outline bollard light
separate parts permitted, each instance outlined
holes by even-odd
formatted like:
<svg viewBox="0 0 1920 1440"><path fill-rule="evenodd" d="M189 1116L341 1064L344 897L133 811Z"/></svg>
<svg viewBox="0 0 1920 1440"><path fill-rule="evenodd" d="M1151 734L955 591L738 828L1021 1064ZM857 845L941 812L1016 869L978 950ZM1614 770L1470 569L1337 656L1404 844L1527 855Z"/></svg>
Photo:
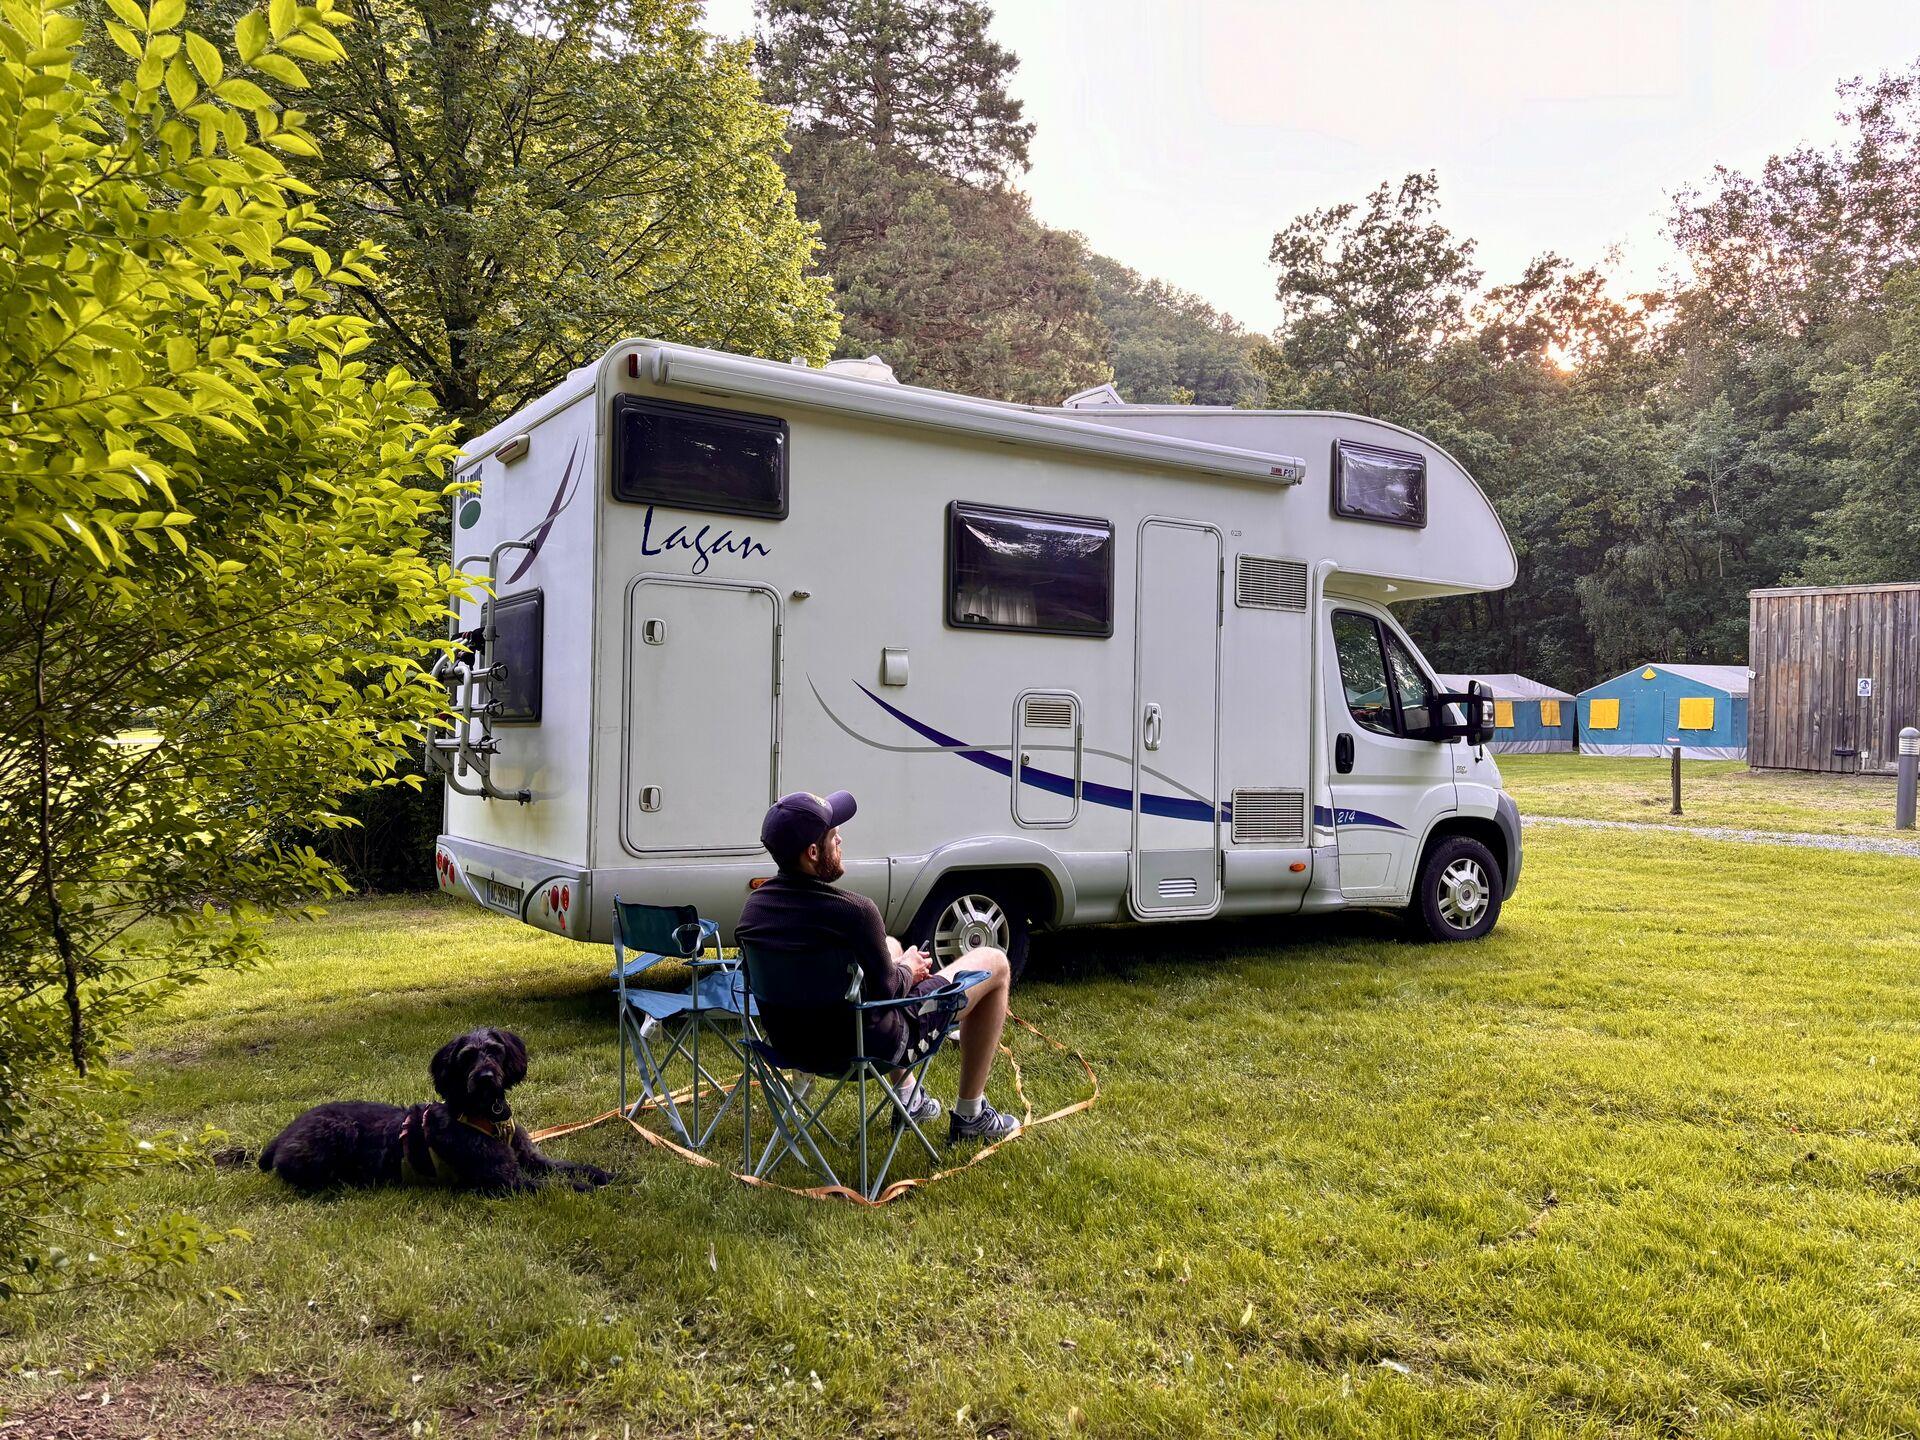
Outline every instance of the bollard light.
<svg viewBox="0 0 1920 1440"><path fill-rule="evenodd" d="M1916 782L1920 780L1920 730L1908 725L1901 730L1898 741L1896 811L1896 828L1906 830L1915 829Z"/></svg>

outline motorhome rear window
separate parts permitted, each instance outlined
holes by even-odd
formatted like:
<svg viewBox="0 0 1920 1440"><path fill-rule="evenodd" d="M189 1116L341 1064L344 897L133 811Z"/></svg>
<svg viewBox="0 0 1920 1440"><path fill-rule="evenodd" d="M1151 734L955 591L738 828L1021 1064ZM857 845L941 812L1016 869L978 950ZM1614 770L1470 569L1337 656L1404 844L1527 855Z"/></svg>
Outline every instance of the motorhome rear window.
<svg viewBox="0 0 1920 1440"><path fill-rule="evenodd" d="M787 423L782 419L625 395L613 401L613 499L631 504L655 503L683 509L784 519L787 513Z"/></svg>
<svg viewBox="0 0 1920 1440"><path fill-rule="evenodd" d="M1426 524L1426 461L1422 455L1348 441L1335 441L1333 457L1333 509L1338 516L1418 528Z"/></svg>
<svg viewBox="0 0 1920 1440"><path fill-rule="evenodd" d="M1114 532L1111 522L1099 519L1005 509L955 502L949 508L948 579L948 624L957 627L1107 637L1113 633Z"/></svg>
<svg viewBox="0 0 1920 1440"><path fill-rule="evenodd" d="M505 675L493 683L491 694L494 721L502 723L534 723L540 721L543 654L543 592L537 589L504 596L492 602L491 617L494 639L488 658L492 665L505 667Z"/></svg>

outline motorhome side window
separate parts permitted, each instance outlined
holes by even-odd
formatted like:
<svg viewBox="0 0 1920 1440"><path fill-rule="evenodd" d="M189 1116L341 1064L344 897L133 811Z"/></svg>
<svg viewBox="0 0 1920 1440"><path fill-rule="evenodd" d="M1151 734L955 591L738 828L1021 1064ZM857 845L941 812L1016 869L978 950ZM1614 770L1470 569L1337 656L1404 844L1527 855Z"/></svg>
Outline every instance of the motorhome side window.
<svg viewBox="0 0 1920 1440"><path fill-rule="evenodd" d="M947 561L948 596L947 619L950 626L1106 637L1113 633L1114 531L1106 520L995 508L954 501L949 510Z"/></svg>
<svg viewBox="0 0 1920 1440"><path fill-rule="evenodd" d="M544 593L537 589L504 596L490 602L490 625L494 636L487 657L488 663L505 670L492 688L493 719L499 723L535 723L541 719Z"/></svg>
<svg viewBox="0 0 1920 1440"><path fill-rule="evenodd" d="M613 399L613 499L631 504L655 503L682 509L784 519L787 513L787 423L782 419L621 394Z"/></svg>
<svg viewBox="0 0 1920 1440"><path fill-rule="evenodd" d="M1346 701L1353 720L1364 728L1379 734L1415 737L1423 735L1438 718L1433 715L1434 686L1399 636L1373 618L1356 612L1340 611L1333 618L1335 644Z"/></svg>
<svg viewBox="0 0 1920 1440"><path fill-rule="evenodd" d="M1420 528L1426 525L1426 461L1422 455L1348 441L1335 441L1333 449L1333 509L1341 517Z"/></svg>

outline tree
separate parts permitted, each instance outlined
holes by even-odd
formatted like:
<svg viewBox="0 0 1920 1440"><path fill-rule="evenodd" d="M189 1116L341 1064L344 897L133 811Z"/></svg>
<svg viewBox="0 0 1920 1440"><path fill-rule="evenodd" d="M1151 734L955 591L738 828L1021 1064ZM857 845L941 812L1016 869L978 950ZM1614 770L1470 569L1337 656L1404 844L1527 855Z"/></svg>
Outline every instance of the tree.
<svg viewBox="0 0 1920 1440"><path fill-rule="evenodd" d="M452 437L425 416L431 397L404 372L368 366L369 325L340 311L343 296L377 281L376 250L324 247L326 222L280 158L316 153L302 115L275 107L258 81L292 84L340 55L333 0L278 0L240 20L230 50L183 26L184 0L111 0L107 36L132 61L123 84L106 84L74 63L88 30L67 0L10 0L0 20L0 108L10 149L0 243L0 735L0 1071L0 1294L34 1291L121 1266L138 1272L191 1257L212 1238L183 1216L139 1225L88 1208L95 1183L145 1153L101 1108L101 1089L118 1081L100 1062L124 1020L212 968L245 964L261 954L256 917L333 891L339 879L295 833L336 823L342 799L387 780L445 702L415 635L445 608L455 577L420 554Z"/></svg>
<svg viewBox="0 0 1920 1440"><path fill-rule="evenodd" d="M1006 90L1018 59L987 37L993 11L979 0L758 0L758 66L771 99L790 108L803 128L861 142L891 162L911 159L959 180L1000 181L1026 169L1033 126L1021 119L1022 107Z"/></svg>
<svg viewBox="0 0 1920 1440"><path fill-rule="evenodd" d="M907 382L1026 402L1055 403L1071 392L1107 380L1106 336L1094 312L1093 288L1079 237L1047 229L1033 220L1024 197L1012 189L973 187L916 162L886 158L859 142L806 134L797 137L788 164L803 213L817 222L843 317L842 355L880 353Z"/></svg>
<svg viewBox="0 0 1920 1440"><path fill-rule="evenodd" d="M719 43L701 31L698 0L351 0L356 42L350 56L301 93L284 84L275 92L311 110L324 155L308 172L345 241L378 243L389 256L379 277L351 298L379 326L382 353L407 364L469 435L536 396L625 335L639 334L767 356L825 358L836 329L827 281L809 273L814 237L797 216L779 168L783 117L760 98L746 42Z"/></svg>
<svg viewBox="0 0 1920 1440"><path fill-rule="evenodd" d="M785 164L802 215L820 225L822 257L844 317L840 354L880 353L904 380L1009 399L1052 403L1109 375L1082 241L1035 222L1025 196L1002 182L1024 166L1030 130L1004 88L1016 59L985 37L991 10L971 0L759 0L758 59L770 96L794 107L796 128Z"/></svg>
<svg viewBox="0 0 1920 1440"><path fill-rule="evenodd" d="M1845 456L1838 466L1838 497L1831 508L1818 515L1805 577L1817 583L1869 583L1920 579L1920 268L1906 267L1895 271L1884 286L1883 301L1890 331L1889 347L1866 365L1853 365L1826 378L1820 388L1821 439Z"/></svg>
<svg viewBox="0 0 1920 1440"><path fill-rule="evenodd" d="M1364 206L1346 203L1301 215L1273 237L1268 260L1280 269L1275 288L1283 313L1268 360L1270 403L1318 408L1334 404L1414 425L1445 378L1469 329L1468 308L1482 275L1472 261L1473 242L1457 239L1437 219L1438 179L1430 172L1406 176L1397 187L1384 183L1368 195Z"/></svg>
<svg viewBox="0 0 1920 1440"><path fill-rule="evenodd" d="M1107 256L1089 255L1086 263L1093 277L1097 317L1110 336L1107 351L1119 392L1132 403L1194 403L1206 405L1255 405L1263 400L1266 386L1256 362L1257 344L1231 317L1218 312L1199 297L1160 280L1146 278Z"/></svg>

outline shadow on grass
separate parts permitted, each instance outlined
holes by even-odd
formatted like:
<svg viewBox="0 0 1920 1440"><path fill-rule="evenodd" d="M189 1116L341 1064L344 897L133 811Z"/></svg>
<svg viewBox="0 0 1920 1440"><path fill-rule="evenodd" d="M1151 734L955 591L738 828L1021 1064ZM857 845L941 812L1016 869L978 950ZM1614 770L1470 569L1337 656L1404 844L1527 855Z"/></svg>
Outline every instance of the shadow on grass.
<svg viewBox="0 0 1920 1440"><path fill-rule="evenodd" d="M1037 934L1033 939L1023 984L1066 984L1093 979L1154 981L1251 959L1337 961L1378 960L1380 945L1400 945L1413 952L1429 950L1401 916L1385 911L1357 910L1328 915L1236 917L1155 924L1138 923L1083 927Z"/></svg>

